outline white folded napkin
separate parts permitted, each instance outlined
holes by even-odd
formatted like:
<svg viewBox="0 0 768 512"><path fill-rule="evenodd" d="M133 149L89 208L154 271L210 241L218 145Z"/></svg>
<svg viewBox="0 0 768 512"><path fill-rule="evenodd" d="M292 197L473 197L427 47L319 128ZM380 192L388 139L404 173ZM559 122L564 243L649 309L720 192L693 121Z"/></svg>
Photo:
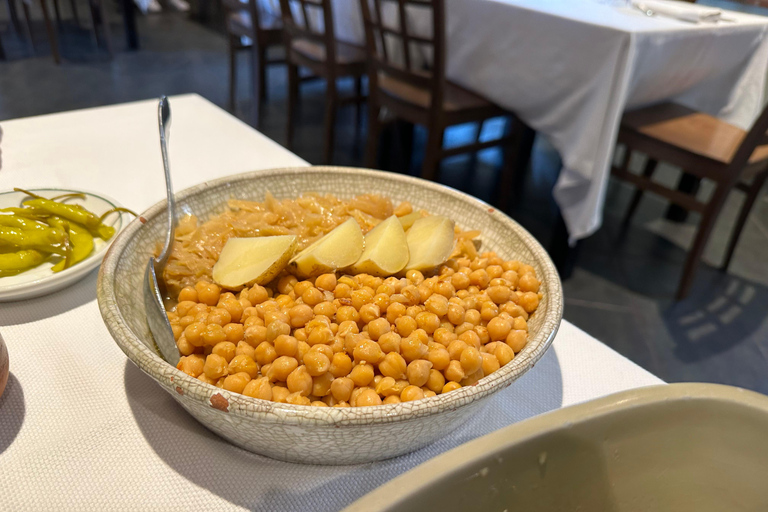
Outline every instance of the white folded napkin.
<svg viewBox="0 0 768 512"><path fill-rule="evenodd" d="M691 4L687 4L679 2L660 0L632 0L632 5L640 10L685 21L694 23L705 22L716 22L721 19L722 13L721 9L708 8Z"/></svg>

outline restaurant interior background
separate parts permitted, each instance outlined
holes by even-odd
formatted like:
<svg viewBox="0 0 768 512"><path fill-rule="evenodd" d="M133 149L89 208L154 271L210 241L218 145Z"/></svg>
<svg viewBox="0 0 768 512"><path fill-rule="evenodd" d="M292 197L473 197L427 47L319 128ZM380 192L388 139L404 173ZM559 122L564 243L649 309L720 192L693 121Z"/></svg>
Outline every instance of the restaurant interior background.
<svg viewBox="0 0 768 512"><path fill-rule="evenodd" d="M691 292L685 300L674 301L678 280L700 216L692 214L682 223L664 219L667 202L647 193L629 225L622 222L633 192L629 186L612 180L608 188L602 228L581 243L572 274L564 280L565 318L665 381L703 381L730 384L768 393L765 370L768 359L768 199L764 186L747 222L728 273L717 270L744 196L732 193L716 225ZM97 39L90 29L89 4L84 0L73 0L79 11L79 23L72 17L72 3L61 0L58 30L62 63L54 62L37 2L32 4L30 25L12 26L7 8L0 9L0 38L5 57L0 62L0 124L4 120L191 92L195 92L226 109L228 89L227 36L222 10L214 0L192 0L191 12L182 12L163 1L163 12L136 16L139 49L129 51L121 10L126 3L107 0L103 3L114 53L111 58L103 37ZM537 137L520 190L515 191L508 213L547 246L560 216L551 193L561 165L559 156L543 137ZM499 149L487 149L475 157L467 155L448 158L442 164L439 181L490 201L501 159ZM309 83L302 87L302 104L293 150L310 163L323 162L324 83ZM285 66L273 66L268 74L267 99L262 106L260 130L278 143L285 144L287 87ZM354 109L340 109L334 165L363 165L366 118L356 131ZM235 116L251 123L250 77L247 54L239 55ZM424 147L424 132L416 128L410 162L391 160L387 169L418 175ZM699 3L768 16L768 8L727 1L704 0ZM461 126L447 132L446 146L474 138L473 126ZM661 180L677 180L678 171L667 166L660 170ZM341 82L342 90L352 90L352 82ZM706 195L712 191L705 184L697 193Z"/></svg>

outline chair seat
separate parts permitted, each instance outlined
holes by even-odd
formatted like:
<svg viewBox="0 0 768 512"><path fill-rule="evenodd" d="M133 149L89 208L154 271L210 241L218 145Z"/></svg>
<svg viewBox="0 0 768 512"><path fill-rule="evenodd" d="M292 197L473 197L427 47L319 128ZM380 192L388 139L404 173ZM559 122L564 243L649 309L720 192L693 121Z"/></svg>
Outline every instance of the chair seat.
<svg viewBox="0 0 768 512"><path fill-rule="evenodd" d="M253 38L253 27L250 13L244 10L232 12L227 16L227 28L228 32L237 35L241 35L248 36ZM260 19L261 25L261 30L274 33L276 35L275 44L281 39L282 24L280 19L272 16L264 16Z"/></svg>
<svg viewBox="0 0 768 512"><path fill-rule="evenodd" d="M308 59L318 62L325 62L326 58L326 50L324 45L318 42L300 38L292 40L291 45L292 50ZM335 49L336 57L336 61L341 64L351 64L364 63L366 59L365 49L357 46L337 41Z"/></svg>
<svg viewBox="0 0 768 512"><path fill-rule="evenodd" d="M414 86L385 74L380 73L378 77L378 84L381 91L399 100L413 105L423 109L429 109L431 102L431 92L423 88ZM445 89L445 95L443 105L444 110L451 112L485 108L493 108L494 104L482 97L446 80Z"/></svg>
<svg viewBox="0 0 768 512"><path fill-rule="evenodd" d="M700 156L728 165L733 158L747 132L717 118L674 103L665 103L629 112L624 115L621 124L622 130L630 130L651 138ZM768 144L756 148L748 161L751 165L768 159Z"/></svg>

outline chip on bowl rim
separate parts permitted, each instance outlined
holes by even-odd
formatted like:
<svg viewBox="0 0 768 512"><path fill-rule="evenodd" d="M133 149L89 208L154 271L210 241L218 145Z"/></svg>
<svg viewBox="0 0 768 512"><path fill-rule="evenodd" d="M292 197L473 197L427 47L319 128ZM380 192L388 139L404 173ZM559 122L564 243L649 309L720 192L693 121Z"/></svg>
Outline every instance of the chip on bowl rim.
<svg viewBox="0 0 768 512"><path fill-rule="evenodd" d="M183 204L186 199L206 189L232 185L242 181L255 180L272 175L297 175L306 173L365 175L381 179L398 181L408 185L430 189L434 192L482 207L507 229L513 231L534 255L541 265L544 275L539 277L547 293L548 306L537 335L529 338L525 347L511 362L474 384L443 394L414 401L368 407L321 407L294 405L253 398L207 384L177 369L162 359L158 352L148 348L129 327L117 303L113 281L119 260L119 255L130 240L143 226L147 219L163 214L166 210L166 199L150 207L124 228L111 244L99 271L97 287L98 304L105 324L117 344L132 361L170 391L190 397L221 411L273 423L300 425L351 426L406 421L456 409L473 401L482 399L508 386L534 365L543 355L552 343L560 324L563 309L562 288L559 276L548 254L535 238L516 222L487 203L450 187L413 177L388 172L357 168L326 166L310 166L269 169L232 175L201 183L176 193L176 204ZM472 229L483 229L473 225Z"/></svg>

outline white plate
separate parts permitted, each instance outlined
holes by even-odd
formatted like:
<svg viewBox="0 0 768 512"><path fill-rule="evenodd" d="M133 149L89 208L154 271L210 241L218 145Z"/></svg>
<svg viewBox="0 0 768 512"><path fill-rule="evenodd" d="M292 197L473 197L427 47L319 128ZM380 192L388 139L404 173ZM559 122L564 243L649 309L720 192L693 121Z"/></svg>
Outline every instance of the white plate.
<svg viewBox="0 0 768 512"><path fill-rule="evenodd" d="M104 255L110 244L122 227L122 213L109 216L105 223L114 227L117 233L107 243L99 238L94 238L94 251L89 257L67 269L54 274L51 267L55 264L47 261L37 267L16 275L7 277L0 277L0 302L4 302L28 299L51 293L61 289L83 278L91 271L100 265ZM44 197L53 197L68 193L81 193L85 194L85 199L71 199L66 202L70 204L79 204L95 214L100 215L116 206L120 206L118 202L101 195L83 191L51 188L47 189L29 189ZM21 192L10 191L0 193L0 208L13 207L18 207L23 199L28 196Z"/></svg>

